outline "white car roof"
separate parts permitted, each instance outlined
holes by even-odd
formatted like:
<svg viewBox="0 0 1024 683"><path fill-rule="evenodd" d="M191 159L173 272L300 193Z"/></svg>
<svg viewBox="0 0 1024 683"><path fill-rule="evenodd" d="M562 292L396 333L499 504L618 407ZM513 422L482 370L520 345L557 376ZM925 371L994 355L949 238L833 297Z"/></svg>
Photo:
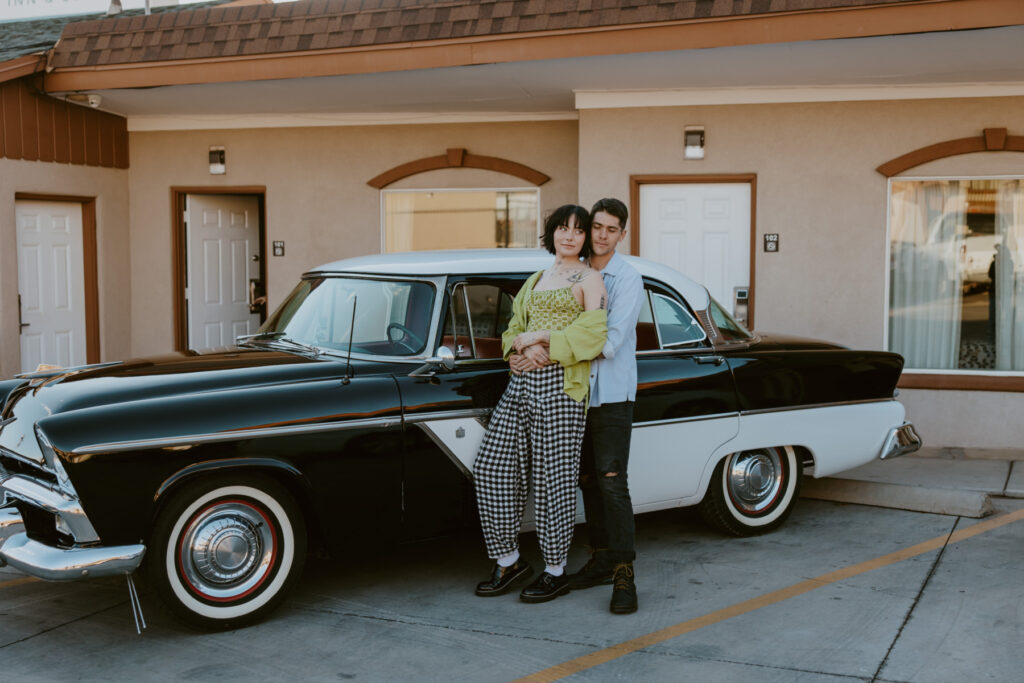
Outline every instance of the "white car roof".
<svg viewBox="0 0 1024 683"><path fill-rule="evenodd" d="M549 267L553 257L542 249L508 248L510 249L495 249L439 250L376 254L335 261L313 269L309 273L358 273L362 274L420 276L441 276L453 274L479 274L530 273ZM709 295L704 287L670 267L640 257L620 254L643 275L658 280L678 291L695 310L703 310L709 306Z"/></svg>

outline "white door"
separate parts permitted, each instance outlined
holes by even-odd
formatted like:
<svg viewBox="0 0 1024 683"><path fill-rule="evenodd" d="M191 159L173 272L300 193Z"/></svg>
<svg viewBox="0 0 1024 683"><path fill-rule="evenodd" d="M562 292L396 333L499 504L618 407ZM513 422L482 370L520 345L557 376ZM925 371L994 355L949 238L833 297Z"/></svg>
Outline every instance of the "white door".
<svg viewBox="0 0 1024 683"><path fill-rule="evenodd" d="M20 343L22 372L31 372L43 363L67 367L86 364L86 325L84 279L82 205L74 202L16 201L16 225L18 257L18 274L21 326Z"/></svg>
<svg viewBox="0 0 1024 683"><path fill-rule="evenodd" d="M751 200L749 183L675 183L671 184L644 184L640 186L640 255L672 267L707 287L712 297L745 323L750 280Z"/></svg>
<svg viewBox="0 0 1024 683"><path fill-rule="evenodd" d="M187 260L186 297L188 309L188 339L190 348L199 349L231 345L237 336L254 333L260 324L260 313L250 311L251 282L257 288L257 295L262 293L262 285L259 281L261 257L258 198L250 196L220 195L189 195L186 199L185 221L186 225Z"/></svg>

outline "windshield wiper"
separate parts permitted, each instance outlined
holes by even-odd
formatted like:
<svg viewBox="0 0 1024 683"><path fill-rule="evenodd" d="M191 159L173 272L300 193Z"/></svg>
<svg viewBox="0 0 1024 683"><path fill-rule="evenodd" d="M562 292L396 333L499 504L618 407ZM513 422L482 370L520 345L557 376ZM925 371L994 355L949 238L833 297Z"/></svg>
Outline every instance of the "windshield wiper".
<svg viewBox="0 0 1024 683"><path fill-rule="evenodd" d="M295 349L307 352L317 356L321 354L321 350L314 346L305 344L286 337L286 333L281 331L276 331L272 332L264 332L241 336L236 338L236 343L240 345L266 343L283 345Z"/></svg>

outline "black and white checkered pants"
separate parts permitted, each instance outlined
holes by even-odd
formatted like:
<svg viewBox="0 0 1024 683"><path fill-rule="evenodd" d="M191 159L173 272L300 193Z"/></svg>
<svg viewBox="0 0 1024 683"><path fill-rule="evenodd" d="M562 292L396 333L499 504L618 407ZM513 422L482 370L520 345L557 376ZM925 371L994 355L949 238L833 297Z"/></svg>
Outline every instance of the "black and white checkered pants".
<svg viewBox="0 0 1024 683"><path fill-rule="evenodd" d="M548 565L565 565L572 538L576 511L576 496L581 446L585 423L585 404L572 399L563 391L564 373L562 366L555 364L537 370L513 376L493 413L474 467L478 505L488 556L494 560L518 550L518 538L532 476L534 487L536 528L543 558Z"/></svg>

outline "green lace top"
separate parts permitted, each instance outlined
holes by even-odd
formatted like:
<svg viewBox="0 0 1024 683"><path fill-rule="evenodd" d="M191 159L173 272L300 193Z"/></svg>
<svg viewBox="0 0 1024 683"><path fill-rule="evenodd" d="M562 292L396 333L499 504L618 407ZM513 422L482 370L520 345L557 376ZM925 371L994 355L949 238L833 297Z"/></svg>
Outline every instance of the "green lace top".
<svg viewBox="0 0 1024 683"><path fill-rule="evenodd" d="M570 325L584 310L573 294L570 287L538 291L531 291L527 306L528 316L527 332L542 330L561 331Z"/></svg>

